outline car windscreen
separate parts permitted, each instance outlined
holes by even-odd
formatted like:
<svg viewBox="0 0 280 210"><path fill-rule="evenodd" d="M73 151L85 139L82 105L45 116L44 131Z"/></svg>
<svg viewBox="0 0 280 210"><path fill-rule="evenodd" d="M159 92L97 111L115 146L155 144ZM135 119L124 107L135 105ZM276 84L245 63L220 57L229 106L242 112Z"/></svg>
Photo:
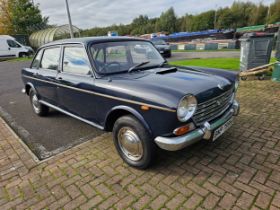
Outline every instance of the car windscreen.
<svg viewBox="0 0 280 210"><path fill-rule="evenodd" d="M164 61L164 60L157 50L150 42L144 41L116 41L114 42L110 42L94 44L91 47L91 51L97 72L101 74L111 74L115 73L126 72L133 67L139 65L138 69L147 69L150 67L161 65Z"/></svg>

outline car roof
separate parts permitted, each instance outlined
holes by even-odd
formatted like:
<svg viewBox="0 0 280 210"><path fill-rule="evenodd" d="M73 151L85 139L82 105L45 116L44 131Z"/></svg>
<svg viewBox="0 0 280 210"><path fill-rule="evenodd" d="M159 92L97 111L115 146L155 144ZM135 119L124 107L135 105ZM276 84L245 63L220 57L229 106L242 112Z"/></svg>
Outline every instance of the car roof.
<svg viewBox="0 0 280 210"><path fill-rule="evenodd" d="M140 38L128 37L121 36L115 37L111 37L102 36L98 37L91 37L75 38L59 40L52 42L46 44L40 47L41 48L47 47L55 45L68 44L74 44L78 43L86 45L94 43L110 42L117 41L148 41L148 40Z"/></svg>

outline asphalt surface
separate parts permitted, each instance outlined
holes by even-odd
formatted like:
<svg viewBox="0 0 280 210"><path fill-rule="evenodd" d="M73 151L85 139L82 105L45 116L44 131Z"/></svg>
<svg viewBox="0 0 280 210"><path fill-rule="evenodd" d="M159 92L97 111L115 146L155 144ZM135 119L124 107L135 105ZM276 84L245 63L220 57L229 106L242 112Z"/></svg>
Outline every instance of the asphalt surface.
<svg viewBox="0 0 280 210"><path fill-rule="evenodd" d="M23 84L21 80L21 68L28 66L30 62L0 62L0 114L5 120L37 156L40 159L44 159L56 154L73 146L103 134L102 131L77 120L55 111L51 111L48 117L39 117L33 113L29 100L29 97L21 93L21 89L23 88Z"/></svg>

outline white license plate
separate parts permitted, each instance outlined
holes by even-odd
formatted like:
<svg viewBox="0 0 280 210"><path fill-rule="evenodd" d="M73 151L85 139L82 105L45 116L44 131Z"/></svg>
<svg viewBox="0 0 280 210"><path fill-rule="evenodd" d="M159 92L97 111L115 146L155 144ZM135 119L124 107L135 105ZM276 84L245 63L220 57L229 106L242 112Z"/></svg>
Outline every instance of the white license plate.
<svg viewBox="0 0 280 210"><path fill-rule="evenodd" d="M233 123L233 118L232 118L229 120L224 124L220 127L214 131L213 140L214 141L217 139L231 127Z"/></svg>
<svg viewBox="0 0 280 210"><path fill-rule="evenodd" d="M164 51L160 51L160 53L164 53Z"/></svg>

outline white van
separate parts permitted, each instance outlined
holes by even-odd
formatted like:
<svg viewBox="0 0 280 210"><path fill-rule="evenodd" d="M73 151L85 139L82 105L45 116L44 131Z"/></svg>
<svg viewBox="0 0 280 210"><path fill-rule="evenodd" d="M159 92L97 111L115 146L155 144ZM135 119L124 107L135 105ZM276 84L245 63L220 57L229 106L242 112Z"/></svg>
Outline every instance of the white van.
<svg viewBox="0 0 280 210"><path fill-rule="evenodd" d="M30 55L34 52L32 48L28 46L25 46L16 41L15 38L12 37L7 35L0 35L0 59L4 59L18 57L26 57Z"/></svg>

